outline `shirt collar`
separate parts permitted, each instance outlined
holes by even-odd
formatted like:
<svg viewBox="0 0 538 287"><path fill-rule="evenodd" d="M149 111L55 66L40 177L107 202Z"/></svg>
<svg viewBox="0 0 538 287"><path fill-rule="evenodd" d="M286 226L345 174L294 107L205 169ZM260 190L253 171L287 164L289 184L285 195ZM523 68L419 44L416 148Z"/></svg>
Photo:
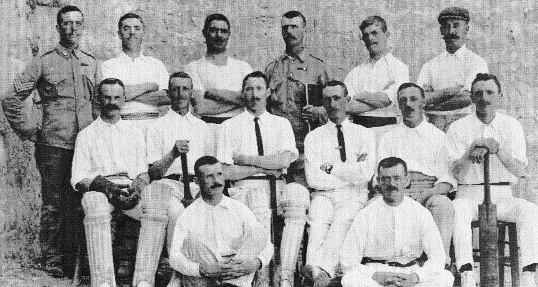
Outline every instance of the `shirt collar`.
<svg viewBox="0 0 538 287"><path fill-rule="evenodd" d="M499 112L497 111L495 111L495 116L492 121L488 124L487 124L483 122L477 117L476 112L472 114L472 116L475 122L476 122L482 126L490 126L496 129L501 126L502 119L500 119Z"/></svg>
<svg viewBox="0 0 538 287"><path fill-rule="evenodd" d="M81 51L80 48L72 49L68 49L64 47L60 44L58 43L55 48L55 50L59 52L62 56L67 57L71 54L73 54L75 57L80 58Z"/></svg>
<svg viewBox="0 0 538 287"><path fill-rule="evenodd" d="M388 62L390 59L390 57L393 57L391 52L389 52L387 53L381 57L376 61L374 63L374 60L369 57L366 62L367 63L374 65L379 62L382 61Z"/></svg>
<svg viewBox="0 0 538 287"><path fill-rule="evenodd" d="M445 49L444 54L443 52L444 57L447 57L453 55L458 59L461 60L463 60L466 53L467 53L468 49L467 50L465 43L463 46L458 49L455 53L451 54Z"/></svg>
<svg viewBox="0 0 538 287"><path fill-rule="evenodd" d="M143 61L147 58L141 51L138 57L133 59L129 56L123 51L121 51L120 56L122 58L125 60L135 61L135 60L139 59Z"/></svg>
<svg viewBox="0 0 538 287"><path fill-rule="evenodd" d="M95 121L96 125L100 128L109 128L113 127L120 128L124 127L125 121L120 118L115 124L110 124L106 122L99 116Z"/></svg>
<svg viewBox="0 0 538 287"><path fill-rule="evenodd" d="M326 124L327 127L331 129L336 129L336 124L333 122L329 120L328 120ZM341 123L342 127L344 127L352 123L347 118Z"/></svg>
<svg viewBox="0 0 538 287"><path fill-rule="evenodd" d="M191 112L190 110L183 116L176 112L171 108L170 108L167 114L170 118L171 117L179 119L184 119L188 121L189 123L193 124L195 119L195 117Z"/></svg>
<svg viewBox="0 0 538 287"><path fill-rule="evenodd" d="M245 116L253 121L255 117L256 116L252 115L245 107L243 114L245 114ZM269 113L266 111L265 111L260 115L257 117L263 121L268 117L269 117Z"/></svg>
<svg viewBox="0 0 538 287"><path fill-rule="evenodd" d="M423 118L421 123L415 127L413 128L411 128L405 125L405 124L403 121L400 123L403 128L407 130L411 130L419 132L419 133L424 132L429 132L427 131L428 127L428 123L426 119L427 118Z"/></svg>
<svg viewBox="0 0 538 287"><path fill-rule="evenodd" d="M303 49L298 55L294 56L292 56L286 53L283 55L287 58L291 60L292 59L297 59L301 62L304 62L307 54L306 48L303 48Z"/></svg>
<svg viewBox="0 0 538 287"><path fill-rule="evenodd" d="M232 201L232 199L227 196L223 196L221 202L215 206L213 206L204 201L202 197L199 198L202 204L208 207L215 208L217 207L230 210L233 210Z"/></svg>

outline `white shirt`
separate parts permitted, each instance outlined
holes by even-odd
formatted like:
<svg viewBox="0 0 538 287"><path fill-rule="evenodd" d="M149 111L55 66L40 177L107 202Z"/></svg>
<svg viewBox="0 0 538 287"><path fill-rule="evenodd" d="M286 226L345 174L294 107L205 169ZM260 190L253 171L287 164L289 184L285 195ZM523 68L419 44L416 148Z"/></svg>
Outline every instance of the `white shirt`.
<svg viewBox="0 0 538 287"><path fill-rule="evenodd" d="M309 186L317 190L354 189L367 193L367 184L374 172L376 159L375 148L375 138L371 130L360 125L354 124L346 119L342 124L346 153L346 162L341 162L336 124L330 121L326 124L308 133L305 139L305 169L306 179ZM330 164L334 166L330 175L319 169L322 164ZM360 162L356 161L361 154L367 154L366 159Z"/></svg>
<svg viewBox="0 0 538 287"><path fill-rule="evenodd" d="M141 52L139 57L133 59L123 52L122 52L115 58L110 59L102 63L102 73L103 79L110 78L116 78L121 80L126 85L134 85L141 84L145 82L151 82L159 84L159 90L166 89L168 88L168 83L169 75L165 66L160 60L150 56L144 56ZM143 111L158 112L155 107L142 103L134 101L128 101L122 109L122 114L128 114L131 112L138 112Z"/></svg>
<svg viewBox="0 0 538 287"><path fill-rule="evenodd" d="M217 146L217 159L222 163L233 165L233 157L239 154L258 156L258 150L255 131L254 116L245 109L244 112L222 123ZM289 150L293 155L291 162L295 161L298 157L298 151L295 144L295 140L292 128L290 122L285 118L270 114L269 112L265 112L259 116L259 122L264 151L264 155L269 155L280 154Z"/></svg>
<svg viewBox="0 0 538 287"><path fill-rule="evenodd" d="M215 239L209 242L212 248L221 254L215 254L218 261L223 261L221 255L226 255L235 254L234 243L240 241L239 239L245 235L246 226L261 227L261 225L247 206L239 202L228 197L224 196L222 200L218 205L214 206L207 204L202 198L198 198L181 213L177 220L170 252L170 264L172 268L187 276L201 276L199 272L199 264L188 259L181 251L184 239L189 235L205 239ZM269 237L267 244L258 256L263 266L267 266L272 258L274 250ZM250 281L241 286L250 286L252 279L251 275Z"/></svg>
<svg viewBox="0 0 538 287"><path fill-rule="evenodd" d="M379 260L385 260L405 264L421 256L424 250L429 258L424 265L415 271L421 281L425 281L428 275L443 271L445 263L445 253L439 231L430 212L419 203L405 196L401 204L395 207L390 206L385 203L382 197L375 199L358 213L353 222L341 249L340 258L344 272L360 265L363 257ZM373 277L373 273L368 275Z"/></svg>
<svg viewBox="0 0 538 287"><path fill-rule="evenodd" d="M229 57L227 57L227 64L222 66L211 63L204 57L191 62L185 66L185 72L191 76L193 84L193 89L204 93L210 89L215 89L228 90L237 92L241 92L242 88L242 84L244 77L253 71L251 67L247 62ZM242 112L242 107L219 115L213 115L213 117L232 117Z"/></svg>
<svg viewBox="0 0 538 287"><path fill-rule="evenodd" d="M374 93L381 92L385 93L392 103L389 106L379 109L372 110L362 114L363 116L386 117L395 117L399 114L396 104L396 96L397 90L401 84L409 82L409 71L408 66L392 55L392 53L388 53L375 62L370 59L360 65L349 72L344 81L349 93L352 98L356 95L363 92ZM387 88L386 86L393 81L394 83Z"/></svg>
<svg viewBox="0 0 538 287"><path fill-rule="evenodd" d="M415 128L409 128L403 123L398 124L392 128L385 134L381 138L379 142L378 163L383 159L389 157L399 157L405 161L409 171L413 171L420 172L426 175L438 177L436 184L441 182L450 183L455 189L457 181L452 175L447 153L447 137L445 133L423 119L421 123Z"/></svg>
<svg viewBox="0 0 538 287"><path fill-rule="evenodd" d="M72 166L72 172L71 183L73 187L85 178L94 179L97 175L106 176L125 172L130 179L134 179L140 174L148 171L148 166L146 162L146 149L144 139L142 132L127 121L121 120L114 124L108 124L99 117L77 135Z"/></svg>
<svg viewBox="0 0 538 287"><path fill-rule="evenodd" d="M466 45L464 45L453 54L444 51L439 55L426 63L422 67L417 80L417 84L422 87L428 85L432 87L434 91L439 90L458 85L462 85L463 89L470 92L472 83L478 73L488 73L488 67L486 61L480 56L466 48ZM450 111L451 114L462 113L469 113L473 108L467 107L454 111ZM447 114L447 112L429 112L427 113L436 114Z"/></svg>
<svg viewBox="0 0 538 287"><path fill-rule="evenodd" d="M526 154L526 145L525 138L522 126L516 119L497 111L494 120L489 124L483 123L475 114L471 114L451 124L447 133L449 141L449 156L452 163L460 158L467 150L475 139L482 138L494 138L499 144L499 153L508 153L514 158L527 165L528 161ZM490 177L492 183L499 182L509 182L516 183L518 178L508 171L499 159L497 155L490 155ZM483 164L472 164L467 175L458 184L480 184L484 182L483 175Z"/></svg>
<svg viewBox="0 0 538 287"><path fill-rule="evenodd" d="M189 173L194 174L194 164L196 160L203 156L212 154L213 149L212 135L206 123L194 116L189 111L184 117L171 109L163 116L155 120L148 129L147 140L147 163L152 164L156 161L160 160L173 149L176 140L189 140L189 151L187 154ZM172 174L182 174L181 161L179 156L168 169L164 176Z"/></svg>

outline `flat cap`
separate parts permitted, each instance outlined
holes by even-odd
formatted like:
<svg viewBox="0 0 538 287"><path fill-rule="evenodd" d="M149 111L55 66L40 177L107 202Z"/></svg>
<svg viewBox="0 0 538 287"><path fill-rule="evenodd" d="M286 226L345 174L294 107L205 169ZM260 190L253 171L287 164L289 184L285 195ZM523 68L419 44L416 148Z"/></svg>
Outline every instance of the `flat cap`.
<svg viewBox="0 0 538 287"><path fill-rule="evenodd" d="M448 7L441 12L438 17L438 22L441 23L445 20L450 19L459 19L464 20L468 22L470 21L470 18L468 10L464 8L458 7Z"/></svg>

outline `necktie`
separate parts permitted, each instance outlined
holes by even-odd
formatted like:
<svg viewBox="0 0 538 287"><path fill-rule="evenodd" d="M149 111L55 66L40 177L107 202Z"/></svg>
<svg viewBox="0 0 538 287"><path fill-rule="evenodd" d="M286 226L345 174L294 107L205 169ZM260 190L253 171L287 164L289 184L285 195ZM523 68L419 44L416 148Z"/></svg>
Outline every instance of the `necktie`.
<svg viewBox="0 0 538 287"><path fill-rule="evenodd" d="M259 118L257 117L254 118L255 126L255 130L257 145L258 150L258 154L259 156L263 156L264 155L264 151L261 133L259 123L258 124Z"/></svg>
<svg viewBox="0 0 538 287"><path fill-rule="evenodd" d="M344 162L346 161L346 154L344 136L342 130L341 131L342 125L340 124L338 124L336 125L337 129L337 135L339 147L341 161Z"/></svg>

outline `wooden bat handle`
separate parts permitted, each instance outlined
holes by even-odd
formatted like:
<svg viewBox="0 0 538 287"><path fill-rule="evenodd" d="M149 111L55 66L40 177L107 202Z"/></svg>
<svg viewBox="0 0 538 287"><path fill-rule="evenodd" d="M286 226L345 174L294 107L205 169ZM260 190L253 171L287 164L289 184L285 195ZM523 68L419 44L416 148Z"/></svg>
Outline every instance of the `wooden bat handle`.
<svg viewBox="0 0 538 287"><path fill-rule="evenodd" d="M492 204L491 200L490 181L490 175L489 164L490 154L488 149L488 151L484 157L484 200L483 205L488 205Z"/></svg>
<svg viewBox="0 0 538 287"><path fill-rule="evenodd" d="M187 154L185 153L181 153L180 156L181 160L182 174L182 179L184 187L184 199L187 201L192 200L192 195L190 189L189 175L188 171L187 158Z"/></svg>

